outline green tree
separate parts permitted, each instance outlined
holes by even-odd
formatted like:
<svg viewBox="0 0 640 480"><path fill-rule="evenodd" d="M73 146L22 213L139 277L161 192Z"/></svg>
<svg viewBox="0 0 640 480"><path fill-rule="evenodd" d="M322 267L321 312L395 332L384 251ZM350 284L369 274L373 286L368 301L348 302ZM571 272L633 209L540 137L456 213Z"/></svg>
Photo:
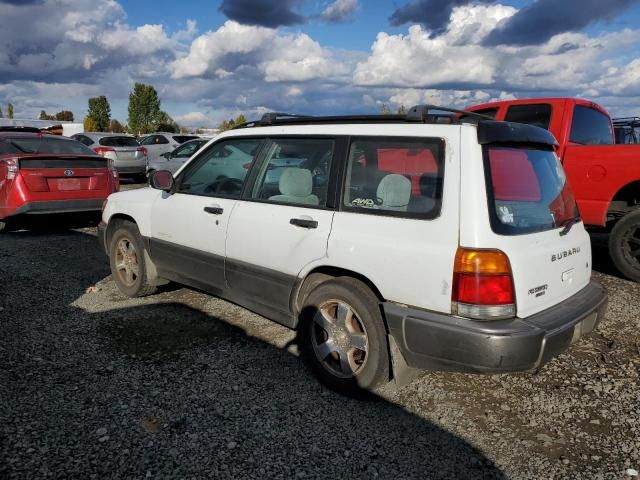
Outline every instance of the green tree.
<svg viewBox="0 0 640 480"><path fill-rule="evenodd" d="M88 98L88 117L91 118L95 127L95 131L106 131L109 126L111 112L109 102L105 96L100 96L96 97Z"/></svg>
<svg viewBox="0 0 640 480"><path fill-rule="evenodd" d="M398 114L402 115L406 115L407 112L405 106L401 104L397 111Z"/></svg>
<svg viewBox="0 0 640 480"><path fill-rule="evenodd" d="M115 133L124 133L126 132L126 128L119 121L113 118L110 122L109 127L109 131Z"/></svg>
<svg viewBox="0 0 640 480"><path fill-rule="evenodd" d="M87 132L94 132L98 129L97 128L92 118L88 116L86 116L83 122L84 131Z"/></svg>
<svg viewBox="0 0 640 480"><path fill-rule="evenodd" d="M220 131L224 131L232 129L239 125L247 122L246 117L242 114L234 119L226 120L219 124L217 127Z"/></svg>
<svg viewBox="0 0 640 480"><path fill-rule="evenodd" d="M12 103L8 103L7 110L8 117L9 119L13 119L14 117L14 107Z"/></svg>
<svg viewBox="0 0 640 480"><path fill-rule="evenodd" d="M39 117L39 120L49 120L49 116L46 112L45 110L41 110Z"/></svg>
<svg viewBox="0 0 640 480"><path fill-rule="evenodd" d="M74 114L70 111L63 110L57 113L56 112L54 119L58 121L68 121L73 122L74 120Z"/></svg>
<svg viewBox="0 0 640 480"><path fill-rule="evenodd" d="M141 134L152 133L160 122L161 116L161 112L160 107L161 103L157 92L153 86L140 83L135 83L133 91L129 94L128 119L129 129L136 134Z"/></svg>
<svg viewBox="0 0 640 480"><path fill-rule="evenodd" d="M164 132L179 133L180 131L180 126L174 121L172 117L165 112L160 110L158 117L158 122L155 127L155 130Z"/></svg>
<svg viewBox="0 0 640 480"><path fill-rule="evenodd" d="M384 115L389 115L392 113L388 105L384 103L381 106L381 113Z"/></svg>
<svg viewBox="0 0 640 480"><path fill-rule="evenodd" d="M0 108L0 118L3 118L4 117L1 106Z"/></svg>

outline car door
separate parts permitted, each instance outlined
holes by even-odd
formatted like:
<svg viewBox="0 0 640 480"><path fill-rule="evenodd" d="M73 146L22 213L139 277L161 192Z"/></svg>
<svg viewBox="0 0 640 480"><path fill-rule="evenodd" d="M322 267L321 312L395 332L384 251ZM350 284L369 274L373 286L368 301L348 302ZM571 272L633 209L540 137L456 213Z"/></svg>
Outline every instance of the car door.
<svg viewBox="0 0 640 480"><path fill-rule="evenodd" d="M169 140L163 135L151 135L143 139L141 145L147 149L148 160L151 162L159 159L163 153L167 152L172 150Z"/></svg>
<svg viewBox="0 0 640 480"><path fill-rule="evenodd" d="M258 310L272 312L278 318L290 318L289 299L299 273L309 264L325 256L334 213L329 186L329 174L340 140L332 138L290 138L271 138L263 148L262 158L253 175L255 179L250 189L238 203L232 213L227 234L225 271L228 284L233 294L246 304L259 305Z"/></svg>
<svg viewBox="0 0 640 480"><path fill-rule="evenodd" d="M152 208L150 249L151 255L161 275L173 280L217 293L225 289L224 269L225 241L229 218L241 194L247 174L261 144L260 139L227 139L214 144L200 154L176 177L175 193L163 193L155 202ZM228 156L230 146L244 153L236 158L236 162L245 165L245 169L226 168L234 160Z"/></svg>

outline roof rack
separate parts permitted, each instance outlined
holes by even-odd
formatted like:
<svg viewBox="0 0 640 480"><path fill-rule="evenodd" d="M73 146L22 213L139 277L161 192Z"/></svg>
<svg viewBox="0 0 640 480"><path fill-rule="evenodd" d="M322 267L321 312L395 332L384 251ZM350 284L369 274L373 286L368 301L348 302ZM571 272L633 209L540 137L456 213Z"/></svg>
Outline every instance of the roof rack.
<svg viewBox="0 0 640 480"><path fill-rule="evenodd" d="M640 117L623 117L619 118L616 118L612 119L614 126L640 126Z"/></svg>
<svg viewBox="0 0 640 480"><path fill-rule="evenodd" d="M36 133L42 133L42 130L36 127L11 126L0 126L0 132L13 132Z"/></svg>
<svg viewBox="0 0 640 480"><path fill-rule="evenodd" d="M247 122L234 128L247 128L263 126L295 124L362 123L396 123L407 122L411 123L460 124L463 120L470 121L495 120L491 117L473 112L431 105L417 105L408 110L407 114L369 115L341 116L313 116L274 112L265 113L260 120Z"/></svg>

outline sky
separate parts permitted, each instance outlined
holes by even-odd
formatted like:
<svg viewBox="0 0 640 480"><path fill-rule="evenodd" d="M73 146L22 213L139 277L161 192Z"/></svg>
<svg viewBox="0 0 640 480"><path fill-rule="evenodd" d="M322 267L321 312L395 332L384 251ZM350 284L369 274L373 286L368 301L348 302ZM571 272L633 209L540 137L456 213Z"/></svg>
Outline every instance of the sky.
<svg viewBox="0 0 640 480"><path fill-rule="evenodd" d="M190 127L214 127L223 120L242 114L253 120L268 110L312 115L378 113L384 104L392 109L425 103L462 108L491 100L551 96L577 96L599 102L615 116L640 115L640 0L181 0L0 0L0 106L6 116L6 104L13 103L16 118L36 118L42 109L50 113L70 109L80 121L87 113L87 98L105 94L111 104L112 116L126 124L128 96L136 82L151 84L158 90L164 110L182 125Z"/></svg>

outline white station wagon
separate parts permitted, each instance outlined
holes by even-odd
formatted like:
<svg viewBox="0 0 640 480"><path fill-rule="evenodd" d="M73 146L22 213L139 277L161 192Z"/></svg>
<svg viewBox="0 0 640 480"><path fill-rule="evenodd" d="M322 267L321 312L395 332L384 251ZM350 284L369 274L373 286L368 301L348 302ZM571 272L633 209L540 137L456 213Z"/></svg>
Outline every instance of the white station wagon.
<svg viewBox="0 0 640 480"><path fill-rule="evenodd" d="M374 389L420 368L476 372L504 372L537 368L569 347L579 337L592 331L603 317L608 297L602 287L591 280L591 248L570 188L555 152L556 140L547 130L525 125L492 121L479 115L438 107L416 106L405 116L303 117L276 113L217 136L175 174L158 170L149 179L152 187L110 195L99 230L117 286L128 297L147 295L169 280L220 296L299 331L299 347L315 372L328 386L345 392Z"/></svg>

